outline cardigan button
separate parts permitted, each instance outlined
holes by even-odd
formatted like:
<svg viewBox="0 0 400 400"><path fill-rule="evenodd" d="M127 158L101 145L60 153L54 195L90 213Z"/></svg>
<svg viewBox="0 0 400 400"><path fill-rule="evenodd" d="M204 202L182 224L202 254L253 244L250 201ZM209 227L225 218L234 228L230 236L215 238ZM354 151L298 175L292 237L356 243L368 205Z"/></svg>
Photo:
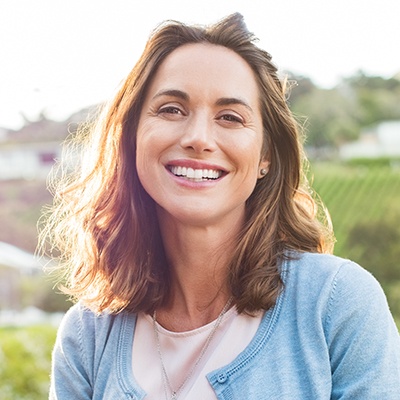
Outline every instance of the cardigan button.
<svg viewBox="0 0 400 400"><path fill-rule="evenodd" d="M220 373L219 375L218 373L217 380L220 384L221 382L221 384L226 382L228 377L227 378L227 374L225 373Z"/></svg>

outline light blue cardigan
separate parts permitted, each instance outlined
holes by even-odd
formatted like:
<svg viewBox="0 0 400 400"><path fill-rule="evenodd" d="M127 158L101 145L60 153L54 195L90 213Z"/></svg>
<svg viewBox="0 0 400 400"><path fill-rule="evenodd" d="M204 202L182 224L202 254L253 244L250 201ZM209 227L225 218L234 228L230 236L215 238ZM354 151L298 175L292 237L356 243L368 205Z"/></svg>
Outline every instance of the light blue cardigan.
<svg viewBox="0 0 400 400"><path fill-rule="evenodd" d="M354 263L332 256L316 254L302 254L299 259L285 262L281 268L285 286L274 308L265 313L257 333L246 349L230 364L206 376L215 391L217 399L258 400L326 400L330 399L353 400L400 400L400 339L381 287L369 273ZM71 308L62 322L54 350L50 399L69 400L97 400L144 399L146 395L132 376L132 344L136 319L134 314L124 313L116 315L103 314L98 316L78 304Z"/></svg>

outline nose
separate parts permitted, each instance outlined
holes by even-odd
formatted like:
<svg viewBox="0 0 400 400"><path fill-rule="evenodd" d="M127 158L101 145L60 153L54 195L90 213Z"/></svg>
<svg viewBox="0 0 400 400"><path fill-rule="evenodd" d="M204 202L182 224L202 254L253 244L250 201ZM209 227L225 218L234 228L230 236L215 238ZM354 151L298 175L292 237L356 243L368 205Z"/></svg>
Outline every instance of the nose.
<svg viewBox="0 0 400 400"><path fill-rule="evenodd" d="M183 148L191 150L197 153L208 152L216 151L215 150L217 146L215 139L215 134L213 124L213 119L205 113L199 113L188 118L187 123L184 128L185 129L181 137L180 143Z"/></svg>

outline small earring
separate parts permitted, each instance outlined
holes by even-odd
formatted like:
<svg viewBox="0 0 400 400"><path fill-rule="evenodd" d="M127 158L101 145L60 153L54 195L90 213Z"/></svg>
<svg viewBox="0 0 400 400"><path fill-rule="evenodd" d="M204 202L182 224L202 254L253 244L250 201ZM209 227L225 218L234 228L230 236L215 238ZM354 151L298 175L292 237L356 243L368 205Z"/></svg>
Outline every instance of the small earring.
<svg viewBox="0 0 400 400"><path fill-rule="evenodd" d="M260 171L260 175L263 176L265 176L267 174L268 170L264 168L263 167Z"/></svg>

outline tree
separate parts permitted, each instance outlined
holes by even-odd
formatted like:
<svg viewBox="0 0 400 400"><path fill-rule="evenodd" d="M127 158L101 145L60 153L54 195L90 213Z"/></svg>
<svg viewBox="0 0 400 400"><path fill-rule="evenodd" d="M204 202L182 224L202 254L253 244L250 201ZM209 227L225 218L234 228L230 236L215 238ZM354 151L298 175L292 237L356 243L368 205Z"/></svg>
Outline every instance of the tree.
<svg viewBox="0 0 400 400"><path fill-rule="evenodd" d="M359 129L357 123L358 108L356 103L352 99L336 88L334 89L323 89L315 87L314 89L299 97L292 103L292 110L299 119L305 119L306 123L305 127L307 136L306 145L318 148L327 147L337 147L343 142L356 139L359 134Z"/></svg>
<svg viewBox="0 0 400 400"><path fill-rule="evenodd" d="M355 75L344 81L352 92L359 105L360 112L358 115L359 119L358 123L362 126L368 126L384 120L400 119L400 80L393 78L386 79L378 76L367 76L361 70Z"/></svg>
<svg viewBox="0 0 400 400"><path fill-rule="evenodd" d="M378 76L368 76L361 71L353 76L343 79L341 83L332 89L325 89L317 87L309 78L288 73L290 79L297 82L297 85L293 85L288 98L288 105L305 128L307 136L306 144L316 149L327 147L336 148L345 142L357 139L362 128L384 120L400 119L400 80L395 78L386 79Z"/></svg>
<svg viewBox="0 0 400 400"><path fill-rule="evenodd" d="M350 257L354 257L362 265L371 272L383 285L390 284L394 281L400 281L400 228L398 224L400 218L400 214L391 216L389 214L386 218L376 221L368 221L360 223L355 226L350 230L346 247Z"/></svg>

